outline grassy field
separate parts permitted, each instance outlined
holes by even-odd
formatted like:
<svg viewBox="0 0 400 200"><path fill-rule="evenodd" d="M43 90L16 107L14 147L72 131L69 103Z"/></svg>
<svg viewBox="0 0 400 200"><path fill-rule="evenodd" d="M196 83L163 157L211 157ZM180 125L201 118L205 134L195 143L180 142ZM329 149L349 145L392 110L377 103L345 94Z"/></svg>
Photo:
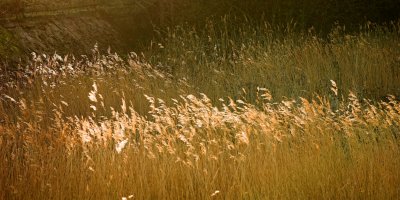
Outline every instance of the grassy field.
<svg viewBox="0 0 400 200"><path fill-rule="evenodd" d="M0 110L0 199L396 199L400 198L400 103L398 99L400 92L400 24L393 23L380 26L372 23L361 26L358 32L348 32L344 27L336 26L326 38L319 37L316 30L297 31L295 23L282 26L246 22L242 20L226 17L216 21L209 21L205 27L180 26L173 28L156 30L159 34L141 54L132 53L121 57L110 52L102 55L96 47L92 55L77 57L70 55L66 56L33 54L31 62L17 71L11 71L6 67L1 67Z"/></svg>

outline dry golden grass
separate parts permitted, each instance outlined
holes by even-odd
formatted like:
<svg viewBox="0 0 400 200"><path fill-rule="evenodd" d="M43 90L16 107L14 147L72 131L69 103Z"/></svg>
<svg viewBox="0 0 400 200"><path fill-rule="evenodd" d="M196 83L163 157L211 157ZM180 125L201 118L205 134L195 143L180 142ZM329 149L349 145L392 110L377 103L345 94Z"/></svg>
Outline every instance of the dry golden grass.
<svg viewBox="0 0 400 200"><path fill-rule="evenodd" d="M3 199L113 199L132 195L138 199L199 199L226 198L263 199L267 198L282 199L325 199L394 199L399 197L400 174L398 168L400 161L399 141L400 103L393 99L388 102L374 105L354 99L348 104L341 104L336 111L331 111L331 105L323 99L311 101L303 99L299 102L286 101L278 104L263 103L261 108L239 101L232 101L220 108L212 107L210 100L205 97L199 98L189 95L170 108L159 100L156 107L154 98L150 98L152 119L147 119L132 111L128 116L129 108L122 107L123 112L115 112L108 118L56 119L50 130L40 130L38 124L21 122L3 127L1 146L1 181L1 193Z"/></svg>
<svg viewBox="0 0 400 200"><path fill-rule="evenodd" d="M361 98L365 96L376 97L397 92L398 80L397 61L399 54L397 32L364 32L360 35L346 36L339 33L332 35L330 42L307 35L296 35L287 31L285 35L268 35L265 28L253 29L248 28L241 31L243 37L222 35L216 36L205 30L208 38L187 29L178 29L170 33L169 37L148 51L148 58L133 53L123 59L114 54L100 55L96 49L91 57L82 58L36 55L24 71L13 73L19 80L13 82L10 73L0 79L5 83L1 86L0 113L0 199L276 199L398 199L400 195L400 134L400 103L395 96L388 96L384 101ZM375 87L381 87L382 93L376 93ZM339 75L336 66L341 69ZM245 91L238 93L243 87Z"/></svg>

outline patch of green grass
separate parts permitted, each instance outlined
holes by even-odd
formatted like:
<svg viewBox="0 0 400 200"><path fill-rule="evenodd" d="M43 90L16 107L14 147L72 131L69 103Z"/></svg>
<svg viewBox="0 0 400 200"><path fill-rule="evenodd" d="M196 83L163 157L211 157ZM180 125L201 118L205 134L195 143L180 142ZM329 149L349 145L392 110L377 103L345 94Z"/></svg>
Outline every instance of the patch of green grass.
<svg viewBox="0 0 400 200"><path fill-rule="evenodd" d="M0 57L2 60L11 58L14 59L19 58L17 57L21 56L21 52L19 48L16 43L15 39L11 33L2 27L0 27Z"/></svg>
<svg viewBox="0 0 400 200"><path fill-rule="evenodd" d="M311 97L315 94L329 94L330 80L335 80L343 94L352 91L361 97L377 99L384 98L387 94L400 95L400 51L399 44L400 26L399 22L384 26L370 23L362 27L359 32L347 32L344 27L338 26L331 30L327 38L319 37L314 29L298 31L295 23L282 26L278 26L250 21L243 23L241 18L225 17L215 21L211 21L206 25L199 28L191 25L180 26L160 32L160 37L154 41L147 53L151 63L156 64L160 63L160 68L172 73L176 77L185 78L200 91L206 93L212 100L217 100L222 96L240 97L245 96L247 100L256 101L255 97L251 95L251 91L256 91L257 87L269 88L276 98L287 97L295 98L299 96ZM249 93L241 92L243 87Z"/></svg>

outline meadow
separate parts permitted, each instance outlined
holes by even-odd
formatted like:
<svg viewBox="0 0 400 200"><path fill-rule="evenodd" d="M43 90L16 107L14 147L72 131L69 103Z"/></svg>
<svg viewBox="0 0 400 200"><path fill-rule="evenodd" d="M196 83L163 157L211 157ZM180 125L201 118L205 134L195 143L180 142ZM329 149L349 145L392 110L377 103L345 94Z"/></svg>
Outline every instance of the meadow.
<svg viewBox="0 0 400 200"><path fill-rule="evenodd" d="M156 29L156 36L141 53L131 53L120 56L109 50L103 53L96 45L91 56L33 54L28 64L20 64L17 70L2 66L0 80L0 199L396 199L400 198L400 100L400 21L381 25L368 22L355 32L347 31L345 26L336 25L327 35L322 36L313 28L305 30L297 28L298 24L275 25L254 22L245 18L223 17L217 20L210 20L202 27L187 24L165 29Z"/></svg>

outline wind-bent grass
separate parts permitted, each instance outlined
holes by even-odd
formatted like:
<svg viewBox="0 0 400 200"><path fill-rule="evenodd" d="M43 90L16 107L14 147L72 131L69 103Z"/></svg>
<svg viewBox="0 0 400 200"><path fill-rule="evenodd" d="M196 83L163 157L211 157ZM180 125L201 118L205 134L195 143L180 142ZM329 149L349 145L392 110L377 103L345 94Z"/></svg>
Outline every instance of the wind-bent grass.
<svg viewBox="0 0 400 200"><path fill-rule="evenodd" d="M152 120L146 119L130 109L122 103L122 112L114 112L112 116L103 118L67 119L56 118L50 130L40 130L35 122L19 122L2 127L1 164L1 195L6 199L107 199L133 195L137 199L197 199L228 198L263 199L267 198L290 199L294 198L307 199L335 198L340 199L394 199L399 197L400 174L398 168L400 161L399 137L400 125L400 103L392 98L388 103L371 104L367 101L361 103L353 96L350 104L340 104L334 112L329 103L322 98L311 102L302 98L300 102L288 101L273 105L267 101L256 107L241 101L230 101L221 108L212 107L212 102L206 97L199 98L189 95L174 106L168 107L160 100L149 98ZM92 97L100 97L94 90Z"/></svg>
<svg viewBox="0 0 400 200"><path fill-rule="evenodd" d="M202 34L181 27L170 32L165 40L159 41L146 54L148 58L131 53L125 60L113 54L101 55L96 51L90 58L84 58L36 55L25 69L14 73L1 71L0 120L0 199L258 199L398 199L400 195L400 133L400 103L396 96L389 96L382 101L377 98L391 93L396 95L400 84L398 66L398 29L387 31L366 31L359 35L344 35L333 32L330 41L320 39L311 34L296 35L287 29L280 35L266 27L251 28L246 26L225 29L233 32L222 31L211 24Z"/></svg>

